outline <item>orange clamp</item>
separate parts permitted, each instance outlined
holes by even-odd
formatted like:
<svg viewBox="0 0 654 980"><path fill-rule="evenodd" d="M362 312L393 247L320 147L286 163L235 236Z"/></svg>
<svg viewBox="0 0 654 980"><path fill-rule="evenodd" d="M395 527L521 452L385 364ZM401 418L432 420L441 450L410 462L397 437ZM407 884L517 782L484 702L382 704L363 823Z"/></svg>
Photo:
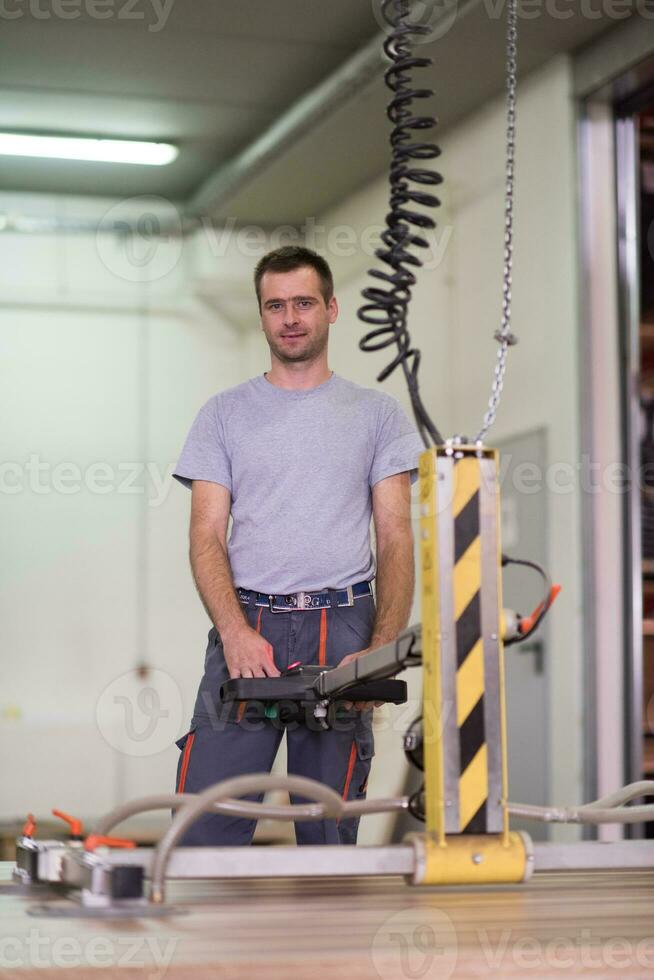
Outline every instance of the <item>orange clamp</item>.
<svg viewBox="0 0 654 980"><path fill-rule="evenodd" d="M136 846L134 842L126 839L108 836L96 835L89 835L84 842L84 848L88 851L93 851L100 846L105 846L130 849Z"/></svg>
<svg viewBox="0 0 654 980"><path fill-rule="evenodd" d="M70 826L70 832L72 836L79 837L83 836L83 826L82 821L65 813L57 809L54 809L50 812L55 816L61 819Z"/></svg>
<svg viewBox="0 0 654 980"><path fill-rule="evenodd" d="M544 609L548 610L551 606L562 590L562 586L558 584L554 584L551 588L548 598L545 603L541 602L530 615L521 619L519 623L519 629L521 634L526 634L532 629L536 620L541 614Z"/></svg>
<svg viewBox="0 0 654 980"><path fill-rule="evenodd" d="M36 828L36 824L34 816L32 813L28 813L26 821L22 829L22 835L28 837L32 837L34 833Z"/></svg>

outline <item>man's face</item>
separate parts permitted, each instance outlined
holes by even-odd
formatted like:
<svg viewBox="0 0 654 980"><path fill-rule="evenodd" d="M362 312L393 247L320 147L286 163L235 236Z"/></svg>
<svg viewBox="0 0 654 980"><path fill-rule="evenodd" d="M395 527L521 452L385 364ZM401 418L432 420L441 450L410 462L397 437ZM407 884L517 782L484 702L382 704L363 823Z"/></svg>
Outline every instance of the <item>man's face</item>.
<svg viewBox="0 0 654 980"><path fill-rule="evenodd" d="M327 348L329 327L337 318L338 308L334 297L326 304L321 291L321 283L317 272L311 267L302 267L290 272L281 273L265 272L260 283L262 327L272 353L283 363L310 361L315 359Z"/></svg>

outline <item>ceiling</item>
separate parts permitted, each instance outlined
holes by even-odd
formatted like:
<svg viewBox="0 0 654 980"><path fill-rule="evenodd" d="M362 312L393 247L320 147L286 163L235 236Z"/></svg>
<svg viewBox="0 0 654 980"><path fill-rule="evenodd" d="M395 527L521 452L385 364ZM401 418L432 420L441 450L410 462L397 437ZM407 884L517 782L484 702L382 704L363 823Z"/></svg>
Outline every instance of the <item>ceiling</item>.
<svg viewBox="0 0 654 980"><path fill-rule="evenodd" d="M66 0L58 5L47 0L13 0L2 15L4 43L0 69L0 129L169 140L180 145L180 157L171 165L159 168L0 157L0 190L125 197L149 193L191 205L207 182L235 159L296 103L380 34L378 0L334 0L321 4L307 0ZM301 221L305 215L319 213L385 170L388 154L382 62L372 42L374 71L368 83L352 91L320 119L287 132L267 164L223 198L212 199L205 209L215 218L267 224ZM458 4L458 15L438 39L419 46L419 53L433 57L434 65L419 78L435 89L434 107L442 130L503 90L505 27L499 0L470 0ZM552 4L544 3L539 17L520 19L519 71L525 75L561 51L574 51L622 22L604 15L589 17L577 12L565 20L547 13ZM601 0L587 1L585 8L606 9Z"/></svg>

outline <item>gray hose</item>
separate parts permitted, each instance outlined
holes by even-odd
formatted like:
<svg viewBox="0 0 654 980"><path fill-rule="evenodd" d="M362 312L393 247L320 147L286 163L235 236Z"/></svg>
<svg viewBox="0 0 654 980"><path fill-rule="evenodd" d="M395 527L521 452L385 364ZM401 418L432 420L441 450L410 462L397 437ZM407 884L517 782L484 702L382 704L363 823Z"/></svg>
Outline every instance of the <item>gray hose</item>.
<svg viewBox="0 0 654 980"><path fill-rule="evenodd" d="M654 804L646 804L635 807L627 807L623 805L644 796L654 796L654 780L642 780L630 784L590 803L572 807L557 807L507 803L508 812L515 816L547 822L593 824L626 824L644 821L654 821Z"/></svg>
<svg viewBox="0 0 654 980"><path fill-rule="evenodd" d="M626 824L644 821L654 821L654 805L645 805L634 807L618 807L600 808L595 805L588 805L576 807L542 807L525 804L518 804L508 803L508 811L510 815L552 823L605 824Z"/></svg>
<svg viewBox="0 0 654 980"><path fill-rule="evenodd" d="M165 874L169 858L179 839L198 817L212 808L216 802L223 801L233 795L264 792L268 790L285 789L324 804L324 816L337 819L343 811L343 801L335 791L317 781L297 776L281 776L270 774L255 774L236 777L215 784L196 796L190 803L186 803L176 814L166 833L155 849L151 866L151 902L160 903L164 901Z"/></svg>
<svg viewBox="0 0 654 980"><path fill-rule="evenodd" d="M324 819L325 813L323 804L276 805L231 799L226 799L214 804L213 810L218 813L256 818L265 818L283 820L289 819L316 820ZM170 793L143 797L120 805L101 818L93 832L98 835L107 836L119 824L130 817L140 813L162 809L173 809L197 799L197 794L186 793L178 794Z"/></svg>
<svg viewBox="0 0 654 980"><path fill-rule="evenodd" d="M650 780L642 780L630 784L614 792L587 805L592 808L612 807L624 804L640 797L649 796L654 796L654 781Z"/></svg>
<svg viewBox="0 0 654 980"><path fill-rule="evenodd" d="M212 812L255 819L318 821L325 819L326 813L323 803L278 805L231 799L227 799L213 803ZM197 799L197 794L186 793L178 794L173 793L148 796L122 804L101 818L94 830L95 835L108 836L115 827L128 818L137 814L160 809L173 809ZM358 800L342 802L342 816L360 816L366 814L401 811L408 808L408 797L399 797L374 800Z"/></svg>

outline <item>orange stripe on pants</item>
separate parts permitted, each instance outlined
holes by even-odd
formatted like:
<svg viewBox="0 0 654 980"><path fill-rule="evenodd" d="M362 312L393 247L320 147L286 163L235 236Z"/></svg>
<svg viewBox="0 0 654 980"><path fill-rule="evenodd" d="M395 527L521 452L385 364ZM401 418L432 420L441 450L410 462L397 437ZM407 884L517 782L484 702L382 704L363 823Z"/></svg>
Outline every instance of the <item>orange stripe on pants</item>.
<svg viewBox="0 0 654 980"><path fill-rule="evenodd" d="M242 719L248 702L244 701L239 705L237 716L237 722L240 722ZM263 606L259 608L256 626L256 632L259 633L261 632L261 623L263 610Z"/></svg>
<svg viewBox="0 0 654 980"><path fill-rule="evenodd" d="M185 745L182 760L179 783L177 790L178 793L183 793L187 774L191 751L195 737L195 732L191 732L188 736Z"/></svg>
<svg viewBox="0 0 654 980"><path fill-rule="evenodd" d="M325 665L326 661L327 622L327 611L325 607L321 611L319 642L318 665Z"/></svg>
<svg viewBox="0 0 654 980"><path fill-rule="evenodd" d="M347 802L352 777L356 759L357 757L357 752L356 739L352 744L349 759L347 772L342 797L343 800ZM340 818L336 818L336 824L339 824Z"/></svg>
<svg viewBox="0 0 654 980"><path fill-rule="evenodd" d="M357 754L357 750L356 741L353 741L350 754L347 773L344 787L342 795L343 800L347 800Z"/></svg>

